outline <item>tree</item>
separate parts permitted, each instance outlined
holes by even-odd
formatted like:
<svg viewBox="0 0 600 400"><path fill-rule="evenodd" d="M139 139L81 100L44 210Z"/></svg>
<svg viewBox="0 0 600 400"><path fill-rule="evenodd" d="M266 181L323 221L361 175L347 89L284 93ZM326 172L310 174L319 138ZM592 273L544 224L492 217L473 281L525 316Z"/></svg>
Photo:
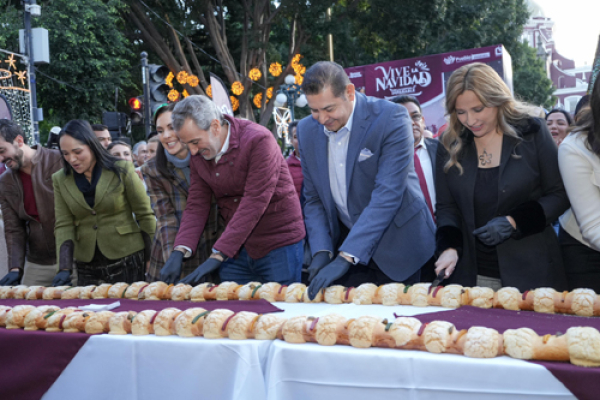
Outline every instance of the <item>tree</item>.
<svg viewBox="0 0 600 400"><path fill-rule="evenodd" d="M50 56L50 64L38 66L37 83L38 105L44 109L45 121L41 128L48 128L52 125L62 125L71 119L78 118L100 123L102 111L114 110L115 88L120 87L120 99L124 105L125 91L135 88L131 80L131 53L128 42L122 32L124 26L118 11L124 6L119 0L80 0L76 2L68 0L54 0L42 4L42 17L33 21L34 27L43 27L49 30ZM23 12L21 3L8 0L0 0L0 5L5 11L0 18L3 28L0 34L0 44L14 51L18 51L18 30L23 28Z"/></svg>
<svg viewBox="0 0 600 400"><path fill-rule="evenodd" d="M555 89L552 84L551 80L547 78L543 63L537 56L536 50L525 43L518 43L513 49L511 55L513 58L513 77L515 97L533 104L549 109L556 103L556 97L552 95Z"/></svg>

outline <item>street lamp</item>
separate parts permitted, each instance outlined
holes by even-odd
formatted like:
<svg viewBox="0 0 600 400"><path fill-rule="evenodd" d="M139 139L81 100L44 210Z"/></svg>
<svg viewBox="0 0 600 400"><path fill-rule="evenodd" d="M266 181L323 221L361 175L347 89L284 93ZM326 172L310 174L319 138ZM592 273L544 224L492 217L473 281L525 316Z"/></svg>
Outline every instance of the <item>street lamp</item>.
<svg viewBox="0 0 600 400"><path fill-rule="evenodd" d="M39 144L40 140L39 127L39 121L43 120L43 111L37 107L36 78L35 58L33 52L33 38L31 24L31 18L41 16L41 6L37 5L35 0L24 0L24 20L25 46L28 59L28 64L29 74L28 72L31 101L30 111L33 124L33 140L34 144Z"/></svg>
<svg viewBox="0 0 600 400"><path fill-rule="evenodd" d="M287 104L291 114L291 121L295 121L294 112L294 106L301 107L305 107L307 104L307 100L305 95L302 91L300 85L295 84L295 77L292 75L287 75L285 78L285 84L282 84L275 99L275 104L277 107L281 107Z"/></svg>

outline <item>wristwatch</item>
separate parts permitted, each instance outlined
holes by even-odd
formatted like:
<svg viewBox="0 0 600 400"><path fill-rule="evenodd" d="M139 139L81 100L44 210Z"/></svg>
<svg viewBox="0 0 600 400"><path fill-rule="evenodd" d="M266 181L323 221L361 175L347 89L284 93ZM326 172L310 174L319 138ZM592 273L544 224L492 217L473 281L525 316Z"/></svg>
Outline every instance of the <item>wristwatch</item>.
<svg viewBox="0 0 600 400"><path fill-rule="evenodd" d="M228 258L227 256L220 251L216 250L217 249L212 248L212 254L218 255L222 257L223 261L221 262L225 262Z"/></svg>

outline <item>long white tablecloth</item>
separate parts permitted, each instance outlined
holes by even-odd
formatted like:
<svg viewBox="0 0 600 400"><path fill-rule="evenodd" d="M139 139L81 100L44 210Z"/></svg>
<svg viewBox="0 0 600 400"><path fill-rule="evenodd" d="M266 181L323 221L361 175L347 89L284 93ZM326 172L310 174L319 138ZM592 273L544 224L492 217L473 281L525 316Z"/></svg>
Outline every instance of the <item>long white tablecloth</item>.
<svg viewBox="0 0 600 400"><path fill-rule="evenodd" d="M506 357L482 360L455 355L376 348L358 349L346 346L320 346L316 344L295 345L280 341L265 341L167 337L98 335L90 338L43 398L44 400L73 399L105 400L236 399L262 400L327 399L361 400L368 399L491 399L576 399L573 395L542 366ZM282 316L308 315L317 316L335 312L349 318L365 315L393 318L393 313L412 315L443 310L438 308L339 305L274 303L285 311Z"/></svg>

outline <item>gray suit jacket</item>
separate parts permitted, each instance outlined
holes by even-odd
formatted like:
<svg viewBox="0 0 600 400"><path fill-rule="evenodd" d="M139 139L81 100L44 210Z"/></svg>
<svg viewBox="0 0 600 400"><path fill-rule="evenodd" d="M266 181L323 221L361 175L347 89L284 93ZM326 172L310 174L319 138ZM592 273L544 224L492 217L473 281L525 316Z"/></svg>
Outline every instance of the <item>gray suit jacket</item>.
<svg viewBox="0 0 600 400"><path fill-rule="evenodd" d="M305 205L304 212L308 238L313 255L319 251L326 250L335 254L339 251L345 251L360 259L360 263L367 264L372 258L381 270L392 279L400 282L411 276L433 255L435 245L434 226L425 203L414 168L414 143L408 114L405 108L387 101L364 96L357 93L352 130L349 141L346 168L346 175L348 192L347 205L353 227L341 246L337 248L340 232L336 207L331 193L328 169L328 140L324 133L323 126L310 116L303 119L298 126L301 159L303 165ZM359 155L362 149L368 149L373 155L363 161L359 161Z"/></svg>

